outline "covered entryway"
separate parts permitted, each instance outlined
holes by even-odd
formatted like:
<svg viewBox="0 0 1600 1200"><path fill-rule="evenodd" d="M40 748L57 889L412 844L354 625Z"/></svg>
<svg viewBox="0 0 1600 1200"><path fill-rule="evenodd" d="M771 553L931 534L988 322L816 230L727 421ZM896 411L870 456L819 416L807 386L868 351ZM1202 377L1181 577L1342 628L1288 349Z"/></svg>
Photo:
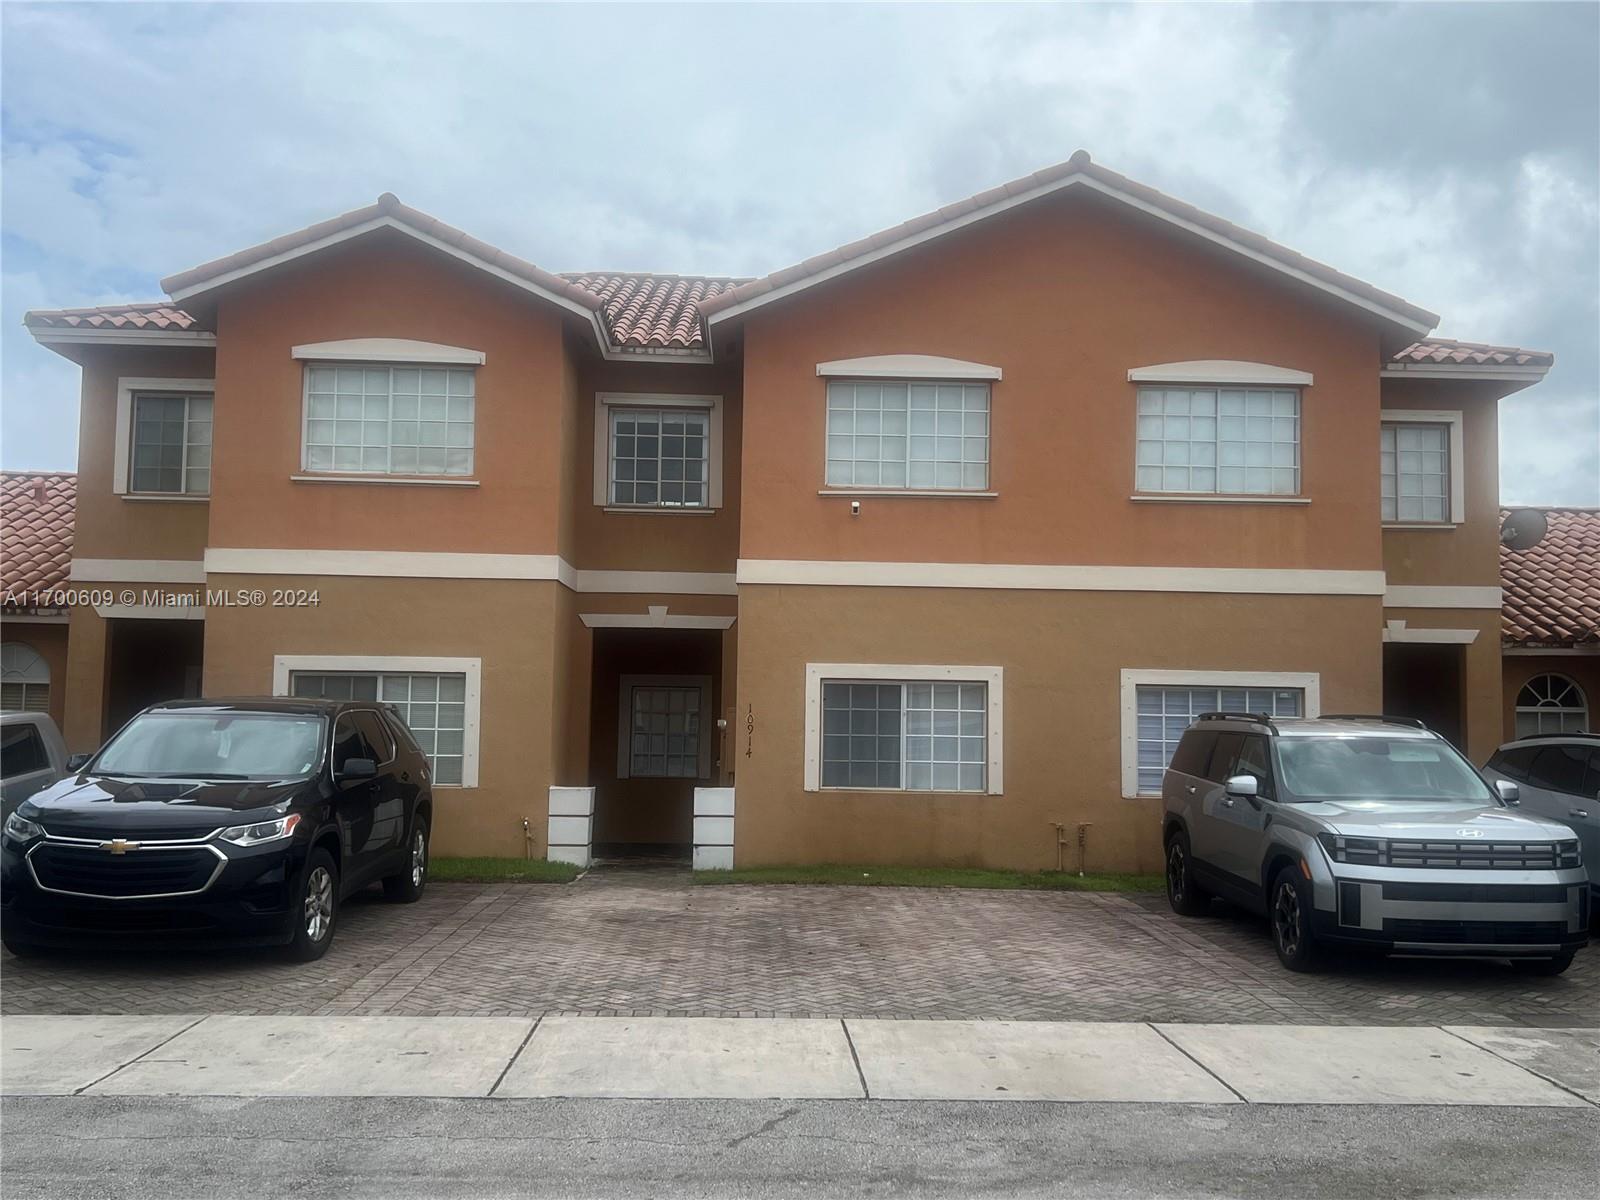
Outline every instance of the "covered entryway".
<svg viewBox="0 0 1600 1200"><path fill-rule="evenodd" d="M689 858L693 844L693 789L713 785L721 776L725 745L718 718L722 705L722 630L713 629L595 628L591 693L590 780L595 789L593 849L597 858Z"/></svg>
<svg viewBox="0 0 1600 1200"><path fill-rule="evenodd" d="M160 619L114 617L107 620L106 679L103 736L108 737L140 710L159 701L201 696L204 631L204 621L191 619Z"/></svg>
<svg viewBox="0 0 1600 1200"><path fill-rule="evenodd" d="M1384 715L1417 718L1443 736L1459 749L1464 749L1464 645L1389 641L1383 645L1383 711Z"/></svg>

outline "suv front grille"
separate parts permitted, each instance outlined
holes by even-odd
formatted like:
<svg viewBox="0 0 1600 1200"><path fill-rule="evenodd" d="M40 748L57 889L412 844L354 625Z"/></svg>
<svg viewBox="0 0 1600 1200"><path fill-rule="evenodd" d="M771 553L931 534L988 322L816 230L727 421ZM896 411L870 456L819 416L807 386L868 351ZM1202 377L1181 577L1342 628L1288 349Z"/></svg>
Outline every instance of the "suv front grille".
<svg viewBox="0 0 1600 1200"><path fill-rule="evenodd" d="M1560 943L1569 936L1564 922L1466 922L1401 919L1389 918L1383 922L1383 933L1399 942L1469 945L1547 945Z"/></svg>
<svg viewBox="0 0 1600 1200"><path fill-rule="evenodd" d="M1582 865L1579 844L1575 839L1556 842L1483 842L1479 841L1382 839L1323 834L1320 839L1336 862L1400 868L1542 870L1570 869Z"/></svg>
<svg viewBox="0 0 1600 1200"><path fill-rule="evenodd" d="M205 890L226 860L206 847L137 850L117 855L96 846L43 842L29 852L28 861L38 884L46 890L77 895L116 899L193 894Z"/></svg>

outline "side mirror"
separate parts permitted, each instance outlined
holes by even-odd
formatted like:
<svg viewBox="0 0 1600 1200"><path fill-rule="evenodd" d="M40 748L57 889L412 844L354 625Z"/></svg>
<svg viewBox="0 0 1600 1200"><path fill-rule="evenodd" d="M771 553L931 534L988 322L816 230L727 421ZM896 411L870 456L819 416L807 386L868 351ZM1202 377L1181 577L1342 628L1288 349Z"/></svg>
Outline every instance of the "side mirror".
<svg viewBox="0 0 1600 1200"><path fill-rule="evenodd" d="M375 778L377 774L377 765L373 760L366 758L352 758L346 760L337 777L342 781L357 781Z"/></svg>
<svg viewBox="0 0 1600 1200"><path fill-rule="evenodd" d="M1494 786L1501 801L1508 806L1518 806L1520 802L1520 789L1517 783L1505 780L1496 780Z"/></svg>
<svg viewBox="0 0 1600 1200"><path fill-rule="evenodd" d="M77 771L87 764L91 756L89 753L76 753L69 756L66 762L66 768L70 771Z"/></svg>
<svg viewBox="0 0 1600 1200"><path fill-rule="evenodd" d="M1228 796L1247 798L1253 800L1257 798L1259 793L1258 780L1252 775L1243 774L1230 777L1225 781L1225 789Z"/></svg>

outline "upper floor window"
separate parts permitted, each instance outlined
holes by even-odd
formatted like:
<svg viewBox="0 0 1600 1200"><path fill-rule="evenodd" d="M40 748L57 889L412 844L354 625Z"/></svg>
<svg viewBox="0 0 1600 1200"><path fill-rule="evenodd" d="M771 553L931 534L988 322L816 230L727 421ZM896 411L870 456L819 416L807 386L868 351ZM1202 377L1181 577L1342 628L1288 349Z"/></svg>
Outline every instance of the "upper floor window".
<svg viewBox="0 0 1600 1200"><path fill-rule="evenodd" d="M707 512L721 507L721 397L677 394L599 393L595 397L594 454L594 504L608 508Z"/></svg>
<svg viewBox="0 0 1600 1200"><path fill-rule="evenodd" d="M208 496L211 470L213 395L192 394L137 392L132 394L132 425L130 491L137 493Z"/></svg>
<svg viewBox="0 0 1600 1200"><path fill-rule="evenodd" d="M1229 495L1298 495L1300 488L1300 397L1298 391L1273 388L1204 388L1164 386L1138 389L1136 488L1142 492L1184 492Z"/></svg>
<svg viewBox="0 0 1600 1200"><path fill-rule="evenodd" d="M828 382L826 484L835 487L980 490L989 486L989 432L990 390L987 383L839 380Z"/></svg>
<svg viewBox="0 0 1600 1200"><path fill-rule="evenodd" d="M405 475L472 475L474 467L475 421L475 380L472 368L370 364L366 365L313 365L307 366L303 461L306 470Z"/></svg>
<svg viewBox="0 0 1600 1200"><path fill-rule="evenodd" d="M1462 416L1461 412L1424 410L1385 410L1380 435L1380 514L1384 524L1453 526L1464 520L1464 489L1461 477Z"/></svg>

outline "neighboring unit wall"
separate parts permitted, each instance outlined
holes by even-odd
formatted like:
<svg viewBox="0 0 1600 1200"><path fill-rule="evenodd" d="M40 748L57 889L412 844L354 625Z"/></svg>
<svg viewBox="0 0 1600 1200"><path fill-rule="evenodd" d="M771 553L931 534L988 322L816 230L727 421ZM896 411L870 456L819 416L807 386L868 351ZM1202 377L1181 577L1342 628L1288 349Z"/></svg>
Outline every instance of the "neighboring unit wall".
<svg viewBox="0 0 1600 1200"><path fill-rule="evenodd" d="M1373 711L1380 700L1379 606L1376 597L1261 596L927 589L740 586L738 719L730 748L738 798L736 861L742 866L795 862L882 862L1042 869L1056 864L1055 822L1089 822L1086 865L1089 871L1154 871L1160 866L1159 798L1124 799L1122 793L1122 670L1315 673L1323 711ZM804 790L806 666L810 663L1004 664L1003 795Z"/></svg>

